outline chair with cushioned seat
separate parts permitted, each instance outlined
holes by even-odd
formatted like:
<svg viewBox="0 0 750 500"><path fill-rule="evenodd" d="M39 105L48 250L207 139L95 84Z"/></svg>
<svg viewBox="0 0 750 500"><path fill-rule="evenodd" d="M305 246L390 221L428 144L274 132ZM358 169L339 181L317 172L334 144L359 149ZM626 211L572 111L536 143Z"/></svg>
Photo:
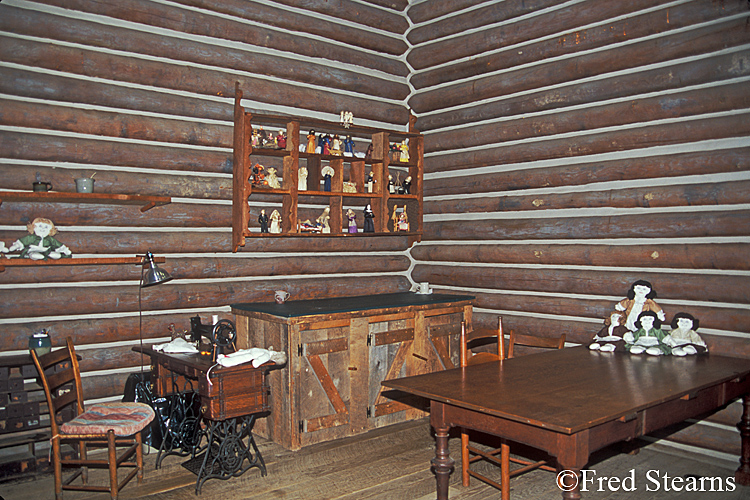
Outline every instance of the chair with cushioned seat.
<svg viewBox="0 0 750 500"><path fill-rule="evenodd" d="M69 336L66 347L41 355L32 350L31 355L39 373L39 380L44 389L50 413L51 439L56 500L62 500L62 490L69 490L109 492L112 499L116 499L121 488L134 477L138 476L138 484L143 480L143 460L141 431L154 419L154 412L149 406L141 403L118 402L93 404L84 411L82 388L79 366L72 340ZM88 468L107 468L109 472L109 486L89 484ZM77 444L78 458L62 459L61 452L61 443ZM74 405L76 416L70 421L62 423L59 412L70 405ZM107 456L100 458L89 458L88 446L96 448L107 447ZM117 476L117 467L134 468L119 483ZM62 470L63 466L79 468L68 478L63 481ZM80 476L81 484L71 484ZM135 463L131 459L135 453Z"/></svg>
<svg viewBox="0 0 750 500"><path fill-rule="evenodd" d="M510 457L510 449L505 440L501 440L501 447L487 452L471 445L467 430L462 429L461 436L462 471L462 485L468 487L470 483L470 477L474 477L500 490L502 500L510 500L510 478L538 468L550 471L557 472L555 468L548 466L546 461L531 461L520 458ZM462 321L460 344L460 363L462 367L483 363L501 360L505 359L504 337L501 317L498 317L498 330L478 329L471 332L466 332L466 325ZM563 348L565 343L565 334L557 338L542 338L533 336L516 334L511 330L509 339L508 358L514 357L516 345L541 348ZM500 467L500 483L470 468L471 464L482 460L486 461ZM497 343L497 353L485 352L473 353L468 344L491 340ZM510 462L521 464L520 468L510 471Z"/></svg>

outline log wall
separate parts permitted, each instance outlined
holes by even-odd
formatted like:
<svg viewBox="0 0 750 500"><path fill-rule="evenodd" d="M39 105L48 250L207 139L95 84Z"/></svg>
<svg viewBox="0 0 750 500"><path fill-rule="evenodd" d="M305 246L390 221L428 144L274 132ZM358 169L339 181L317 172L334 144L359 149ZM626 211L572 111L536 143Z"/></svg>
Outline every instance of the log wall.
<svg viewBox="0 0 750 500"><path fill-rule="evenodd" d="M746 1L691 0L674 2L658 0L564 2L512 0L484 3L429 0L413 5L408 12L413 24L406 37L412 45L407 60L413 69L409 81L415 89L408 102L425 137L425 237L412 251L414 281L430 281L437 289L477 295L473 322L491 327L502 314L505 329L545 336L565 333L571 343L588 343L635 279L651 281L669 321L679 311L689 312L700 320L700 333L713 353L750 357L750 274L747 262L750 251L750 100L750 9ZM698 431L677 435L674 446L693 445L714 457L739 454L739 435L720 413L711 424L697 424Z"/></svg>
<svg viewBox="0 0 750 500"><path fill-rule="evenodd" d="M304 238L251 240L239 253L231 253L232 135L235 82L241 82L245 108L260 113L308 116L337 122L342 109L354 112L355 123L407 131L409 116L404 100L409 96L406 31L405 2L366 3L351 1L278 2L183 0L168 2L141 0L102 2L94 0L6 0L0 3L0 190L29 190L37 175L60 191L75 191L73 178L95 175L95 192L171 196L173 203L141 213L133 206L3 202L0 208L0 238L7 246L25 234L25 225L35 217L49 217L59 228L58 238L80 257L130 257L150 251L167 260L162 266L176 278L170 283L142 290L143 336L146 340L169 340L168 324L188 330L190 316L230 318L229 303L273 300L273 290L286 289L294 299L409 290L409 243L406 237L336 239ZM139 266L130 265L10 267L0 274L0 355L27 352L29 335L47 327L57 346L70 334L84 358L82 367L88 401L120 399L128 373L139 371L142 357L130 351L139 341ZM318 215L324 207L306 206Z"/></svg>

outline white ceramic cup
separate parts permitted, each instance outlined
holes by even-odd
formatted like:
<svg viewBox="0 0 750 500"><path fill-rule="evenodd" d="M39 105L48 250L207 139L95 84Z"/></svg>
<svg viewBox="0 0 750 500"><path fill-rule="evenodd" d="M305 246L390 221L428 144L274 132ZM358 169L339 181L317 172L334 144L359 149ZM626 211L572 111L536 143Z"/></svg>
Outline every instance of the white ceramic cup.
<svg viewBox="0 0 750 500"><path fill-rule="evenodd" d="M276 303L281 304L282 304L288 299L290 295L288 292L282 290L279 290L275 291L275 299Z"/></svg>
<svg viewBox="0 0 750 500"><path fill-rule="evenodd" d="M430 293L430 287L428 282L420 282L419 284L419 288L418 290L420 294L426 294Z"/></svg>

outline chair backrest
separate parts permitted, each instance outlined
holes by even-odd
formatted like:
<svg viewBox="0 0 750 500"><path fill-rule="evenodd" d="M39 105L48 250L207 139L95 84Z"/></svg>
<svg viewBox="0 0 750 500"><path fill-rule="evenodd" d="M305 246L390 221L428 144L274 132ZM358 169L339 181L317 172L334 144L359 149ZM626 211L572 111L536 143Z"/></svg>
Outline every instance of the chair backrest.
<svg viewBox="0 0 750 500"><path fill-rule="evenodd" d="M546 338L529 335L517 334L512 330L510 331L509 339L508 358L514 358L514 347L517 345L540 348L553 349L563 349L565 342L565 334L563 334L558 338Z"/></svg>
<svg viewBox="0 0 750 500"><path fill-rule="evenodd" d="M505 359L504 337L502 329L502 321L499 316L497 330L485 328L480 328L467 332L465 321L461 323L460 356L460 366L466 366ZM497 353L483 352L473 353L468 346L472 343L477 343L481 340L495 340L497 347Z"/></svg>
<svg viewBox="0 0 750 500"><path fill-rule="evenodd" d="M50 413L50 423L53 436L59 433L58 427L62 422L58 421L59 411L71 404L75 405L75 415L81 415L84 410L81 380L78 362L72 340L69 336L66 340L66 346L39 356L33 349L30 353L39 373L39 380L44 389Z"/></svg>

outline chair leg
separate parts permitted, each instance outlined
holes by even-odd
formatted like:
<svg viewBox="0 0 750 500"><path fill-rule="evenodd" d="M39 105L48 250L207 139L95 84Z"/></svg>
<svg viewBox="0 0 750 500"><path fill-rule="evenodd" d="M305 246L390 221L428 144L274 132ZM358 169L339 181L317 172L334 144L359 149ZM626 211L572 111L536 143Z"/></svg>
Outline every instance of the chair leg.
<svg viewBox="0 0 750 500"><path fill-rule="evenodd" d="M114 430L110 429L107 433L108 451L108 461L111 499L116 500L118 497L117 465L116 447Z"/></svg>
<svg viewBox="0 0 750 500"><path fill-rule="evenodd" d="M505 440L501 440L501 500L510 500L510 450L509 446Z"/></svg>
<svg viewBox="0 0 750 500"><path fill-rule="evenodd" d="M87 460L87 449L85 441L79 441L78 448L78 454L80 460ZM88 467L82 464L81 469L81 478L84 485L88 483Z"/></svg>
<svg viewBox="0 0 750 500"><path fill-rule="evenodd" d="M52 457L54 469L55 498L57 500L62 500L62 468L61 459L60 440L59 436L52 436Z"/></svg>
<svg viewBox="0 0 750 500"><path fill-rule="evenodd" d="M135 436L137 446L136 451L137 475L137 483L142 484L144 474L143 463L142 433L143 432L137 432Z"/></svg>
<svg viewBox="0 0 750 500"><path fill-rule="evenodd" d="M461 437L461 443L462 475L462 485L467 488L470 484L469 465L469 452L468 448L469 442L469 437L466 431L462 428Z"/></svg>

